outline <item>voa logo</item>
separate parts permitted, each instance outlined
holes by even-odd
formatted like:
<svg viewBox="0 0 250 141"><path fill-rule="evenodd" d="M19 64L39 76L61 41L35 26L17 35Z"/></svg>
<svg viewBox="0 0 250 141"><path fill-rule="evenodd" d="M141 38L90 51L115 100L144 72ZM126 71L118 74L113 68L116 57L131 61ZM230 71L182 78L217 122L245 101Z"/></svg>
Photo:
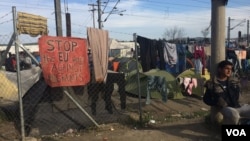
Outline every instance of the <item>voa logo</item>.
<svg viewBox="0 0 250 141"><path fill-rule="evenodd" d="M226 132L228 136L246 136L246 133L244 129L226 129Z"/></svg>

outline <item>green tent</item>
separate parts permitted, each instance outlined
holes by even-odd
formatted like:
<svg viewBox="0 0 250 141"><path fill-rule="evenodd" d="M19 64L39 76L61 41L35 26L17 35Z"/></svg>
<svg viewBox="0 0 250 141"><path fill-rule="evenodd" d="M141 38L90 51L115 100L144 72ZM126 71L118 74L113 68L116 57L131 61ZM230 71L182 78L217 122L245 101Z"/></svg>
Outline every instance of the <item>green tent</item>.
<svg viewBox="0 0 250 141"><path fill-rule="evenodd" d="M147 77L151 75L154 76L161 76L165 77L166 82L167 94L168 98L176 99L180 99L184 97L183 96L180 88L177 82L175 77L170 73L164 70L154 69L151 70L147 72L141 72L139 73L140 87L141 96L144 97L146 97L147 93ZM137 73L134 73L127 79L126 83L126 87L125 88L127 93L138 95L138 80ZM152 90L151 93L151 98L161 98L161 93L156 90Z"/></svg>

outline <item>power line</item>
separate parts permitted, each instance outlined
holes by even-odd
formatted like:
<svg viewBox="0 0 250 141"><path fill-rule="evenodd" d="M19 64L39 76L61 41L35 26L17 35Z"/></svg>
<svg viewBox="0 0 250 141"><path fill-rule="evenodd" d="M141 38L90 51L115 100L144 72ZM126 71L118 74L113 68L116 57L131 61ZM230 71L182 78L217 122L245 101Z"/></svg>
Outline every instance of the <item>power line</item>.
<svg viewBox="0 0 250 141"><path fill-rule="evenodd" d="M103 2L106 3L102 11L103 14L109 2L109 0L107 2Z"/></svg>
<svg viewBox="0 0 250 141"><path fill-rule="evenodd" d="M93 4L89 4L87 5L92 6L92 9L88 11L91 11L92 12L93 26L95 29L95 11L98 10L94 7L98 5Z"/></svg>
<svg viewBox="0 0 250 141"><path fill-rule="evenodd" d="M107 17L105 18L104 23L110 15L113 14L114 10L118 8L116 7L117 5L120 1L121 0L117 0L117 1L115 5L109 13Z"/></svg>
<svg viewBox="0 0 250 141"><path fill-rule="evenodd" d="M12 13L11 11L7 13L0 17L0 20L6 17Z"/></svg>

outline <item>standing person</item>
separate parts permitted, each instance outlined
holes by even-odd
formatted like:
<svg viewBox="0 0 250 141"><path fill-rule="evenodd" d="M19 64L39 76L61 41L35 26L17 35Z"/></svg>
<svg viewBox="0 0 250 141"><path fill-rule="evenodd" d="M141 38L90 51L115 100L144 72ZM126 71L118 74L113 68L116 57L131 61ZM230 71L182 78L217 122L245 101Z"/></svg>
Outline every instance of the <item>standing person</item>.
<svg viewBox="0 0 250 141"><path fill-rule="evenodd" d="M16 72L17 70L17 62L15 54L12 54L11 61L12 61L12 65L14 70L12 71Z"/></svg>
<svg viewBox="0 0 250 141"><path fill-rule="evenodd" d="M24 64L25 59L25 55L24 57L25 53L24 52L20 52L19 54L20 64L20 70L23 70L25 67L25 62Z"/></svg>
<svg viewBox="0 0 250 141"><path fill-rule="evenodd" d="M32 66L32 61L30 56L26 53L25 54L24 58L25 56L24 61L24 69L30 69Z"/></svg>
<svg viewBox="0 0 250 141"><path fill-rule="evenodd" d="M6 71L15 72L16 70L16 62L15 55L10 52L8 53L8 57L5 61L5 67Z"/></svg>
<svg viewBox="0 0 250 141"><path fill-rule="evenodd" d="M99 96L100 93L105 95L104 91L105 87L105 84L102 82L90 82L87 87L88 91L89 98L91 99L91 109L92 115L96 115L96 109L97 103ZM106 96L103 97L105 102L105 108L108 112L109 114L113 114L112 107L110 101L107 101L105 98Z"/></svg>
<svg viewBox="0 0 250 141"><path fill-rule="evenodd" d="M125 74L121 72L119 72L119 65L121 65L119 61L112 57L109 57L109 62L108 68L107 79L105 85L106 85L105 90L105 97L104 97L107 104L106 103L108 109L112 109L111 104L108 104L112 102L111 99L112 94L114 90L114 84L116 83L118 87L118 92L120 96L120 106L121 110L125 110L126 108L126 100L125 83ZM115 69L113 65L114 65L114 62L118 62L118 67Z"/></svg>
<svg viewBox="0 0 250 141"><path fill-rule="evenodd" d="M96 115L96 109L97 103L99 96L100 92L102 94L104 94L103 99L105 102L105 108L108 112L109 114L113 114L113 112L111 102L111 97L106 95L110 95L112 93L108 93L106 86L107 85L103 82L94 82L94 77L93 68L94 70L92 54L90 50L88 50L89 65L91 77L92 81L87 85L87 89L89 97L89 98L91 101L91 109L92 115Z"/></svg>
<svg viewBox="0 0 250 141"><path fill-rule="evenodd" d="M216 76L211 80L207 81L205 85L206 89L203 99L203 100L207 105L211 106L211 116L210 114L211 121L216 123L223 124L238 124L240 123L240 119L245 118L249 118L250 120L250 105L246 104L241 105L239 101L240 97L240 92L241 92L239 80L235 77L232 77L233 65L230 61L225 60L218 63Z"/></svg>

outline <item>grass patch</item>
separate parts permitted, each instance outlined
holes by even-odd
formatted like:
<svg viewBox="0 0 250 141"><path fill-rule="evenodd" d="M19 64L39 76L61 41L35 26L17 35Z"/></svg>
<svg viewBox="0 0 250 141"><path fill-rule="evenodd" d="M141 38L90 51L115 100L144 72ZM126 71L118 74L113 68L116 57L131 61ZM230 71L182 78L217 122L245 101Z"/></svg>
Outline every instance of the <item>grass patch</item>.
<svg viewBox="0 0 250 141"><path fill-rule="evenodd" d="M191 119L203 117L207 116L209 113L208 111L196 111L192 113L182 113L182 117L186 119Z"/></svg>
<svg viewBox="0 0 250 141"><path fill-rule="evenodd" d="M146 127L146 126L151 119L153 119L153 117L151 113L149 112L144 112L143 114L142 112L141 118L139 114L134 113L130 114L127 118L122 121L122 124L129 126L138 127L143 128L141 127Z"/></svg>
<svg viewBox="0 0 250 141"><path fill-rule="evenodd" d="M189 113L173 113L163 114L148 112L145 111L142 115L141 119L140 120L139 114L133 113L131 114L126 118L119 122L120 123L131 126L136 127L147 127L151 120L155 120L156 123L172 123L181 120L186 119L190 119L205 118L209 113L208 111L204 111L200 110L202 111L197 111Z"/></svg>

